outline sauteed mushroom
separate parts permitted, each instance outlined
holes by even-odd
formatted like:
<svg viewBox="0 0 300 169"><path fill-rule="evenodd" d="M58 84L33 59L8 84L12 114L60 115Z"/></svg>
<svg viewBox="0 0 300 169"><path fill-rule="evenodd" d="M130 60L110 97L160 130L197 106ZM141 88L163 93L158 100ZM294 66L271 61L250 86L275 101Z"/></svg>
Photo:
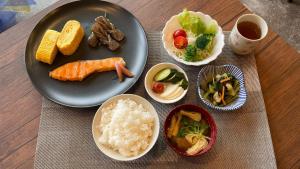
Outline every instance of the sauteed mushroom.
<svg viewBox="0 0 300 169"><path fill-rule="evenodd" d="M88 44L92 47L96 47L97 46L99 42L95 34L92 32L88 38Z"/></svg>
<svg viewBox="0 0 300 169"><path fill-rule="evenodd" d="M88 39L88 43L91 47L95 47L98 45L106 45L108 49L114 51L116 50L120 47L120 43L118 42L122 41L125 37L124 33L115 27L114 24L111 23L109 19L104 16L99 16L95 18L95 21L92 26L91 29L92 32Z"/></svg>

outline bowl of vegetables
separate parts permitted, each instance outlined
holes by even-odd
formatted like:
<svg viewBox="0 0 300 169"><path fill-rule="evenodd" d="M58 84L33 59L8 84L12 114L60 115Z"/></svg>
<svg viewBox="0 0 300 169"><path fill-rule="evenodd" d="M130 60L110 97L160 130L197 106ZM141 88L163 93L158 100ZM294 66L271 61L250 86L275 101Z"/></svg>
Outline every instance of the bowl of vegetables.
<svg viewBox="0 0 300 169"><path fill-rule="evenodd" d="M177 107L171 111L168 115L164 124L164 132L166 141L173 150L180 155L188 157L192 157L199 156L209 151L216 142L217 128L213 118L209 113L200 107L196 105L189 104L185 104Z"/></svg>
<svg viewBox="0 0 300 169"><path fill-rule="evenodd" d="M247 94L246 89L244 83L244 76L242 71L237 67L233 65L227 65L217 66L209 65L202 68L198 75L197 87L198 85L198 93L202 101L208 106L214 109L227 111L239 109L241 107L245 104L247 98Z"/></svg>
<svg viewBox="0 0 300 169"><path fill-rule="evenodd" d="M159 102L168 104L177 102L185 96L187 92L189 84L187 75L186 74L183 69L176 65L177 64L170 63L164 62L166 63L160 63L153 66L147 73L145 77L145 81L144 82L145 88L150 97Z"/></svg>
<svg viewBox="0 0 300 169"><path fill-rule="evenodd" d="M206 64L216 59L221 52L224 46L224 35L222 29L215 20L208 15L206 15L200 12L188 11L185 9L177 15L172 16L167 22L162 32L162 40L164 47L170 56L177 61L187 65L191 65L198 66Z"/></svg>

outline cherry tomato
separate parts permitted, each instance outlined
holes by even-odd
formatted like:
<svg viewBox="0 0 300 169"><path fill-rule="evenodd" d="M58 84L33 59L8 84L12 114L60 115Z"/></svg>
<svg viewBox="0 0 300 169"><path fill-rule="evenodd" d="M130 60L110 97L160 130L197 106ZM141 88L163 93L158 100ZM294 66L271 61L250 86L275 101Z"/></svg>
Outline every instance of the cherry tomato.
<svg viewBox="0 0 300 169"><path fill-rule="evenodd" d="M152 85L152 90L156 93L162 93L164 90L164 85L162 83L154 82L153 87Z"/></svg>
<svg viewBox="0 0 300 169"><path fill-rule="evenodd" d="M187 36L186 32L182 29L177 29L179 30L174 31L173 36L174 39L179 36L182 36L186 38Z"/></svg>
<svg viewBox="0 0 300 169"><path fill-rule="evenodd" d="M188 42L187 38L186 38L182 36L179 36L175 38L174 41L174 46L178 49L183 49L187 47L188 43Z"/></svg>

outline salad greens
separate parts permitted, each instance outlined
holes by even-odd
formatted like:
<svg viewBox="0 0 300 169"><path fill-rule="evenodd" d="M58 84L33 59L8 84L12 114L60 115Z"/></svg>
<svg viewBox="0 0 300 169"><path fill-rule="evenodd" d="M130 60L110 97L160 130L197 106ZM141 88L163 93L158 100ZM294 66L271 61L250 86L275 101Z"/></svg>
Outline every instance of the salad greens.
<svg viewBox="0 0 300 169"><path fill-rule="evenodd" d="M195 60L197 53L197 47L196 49L195 45L188 45L186 49L185 56L184 60L185 59L187 61L195 61L196 59Z"/></svg>
<svg viewBox="0 0 300 169"><path fill-rule="evenodd" d="M208 25L206 28L205 33L208 34L216 34L217 33L218 25L216 21L214 20L212 20Z"/></svg>
<svg viewBox="0 0 300 169"><path fill-rule="evenodd" d="M203 22L199 16L192 15L187 9L184 9L182 13L180 14L178 18L181 26L186 30L191 32L196 36L200 35L200 34L205 32L206 28L206 26L204 22Z"/></svg>
<svg viewBox="0 0 300 169"><path fill-rule="evenodd" d="M189 42L188 46L185 49L183 57L184 60L191 62L199 61L204 59L209 56L213 48L213 44L214 38L217 32L218 28L217 22L214 20L210 21L209 23L205 23L203 19L201 17L190 12L186 9L184 9L183 12L178 15L178 19L180 24L184 30L188 32L188 36L192 37L190 38L194 38L197 40L194 42Z"/></svg>
<svg viewBox="0 0 300 169"><path fill-rule="evenodd" d="M188 45L185 51L184 56L184 60L193 62L201 60L207 57L210 53L213 48L213 39L214 35L210 34L203 34L199 36L198 36L196 40L195 44L192 44Z"/></svg>
<svg viewBox="0 0 300 169"><path fill-rule="evenodd" d="M202 35L198 37L197 36L196 43L196 47L203 50L207 48L205 47L207 47L210 42L211 44L214 35L210 34L204 34Z"/></svg>
<svg viewBox="0 0 300 169"><path fill-rule="evenodd" d="M200 35L201 34L216 34L217 32L218 26L216 21L214 20L210 21L207 25L198 15L195 15L191 13L186 9L184 9L182 13L180 13L178 17L180 25L187 31L192 32L196 37Z"/></svg>

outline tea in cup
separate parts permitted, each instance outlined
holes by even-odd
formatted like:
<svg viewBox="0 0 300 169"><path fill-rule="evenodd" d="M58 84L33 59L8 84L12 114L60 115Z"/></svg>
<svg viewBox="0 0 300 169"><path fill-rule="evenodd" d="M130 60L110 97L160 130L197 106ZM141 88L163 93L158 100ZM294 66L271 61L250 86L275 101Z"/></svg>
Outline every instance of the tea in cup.
<svg viewBox="0 0 300 169"><path fill-rule="evenodd" d="M252 53L259 42L260 41L266 36L268 31L268 27L264 19L263 20L260 16L253 14L245 14L238 18L230 34L229 39L229 45L235 53L242 55L244 55Z"/></svg>

